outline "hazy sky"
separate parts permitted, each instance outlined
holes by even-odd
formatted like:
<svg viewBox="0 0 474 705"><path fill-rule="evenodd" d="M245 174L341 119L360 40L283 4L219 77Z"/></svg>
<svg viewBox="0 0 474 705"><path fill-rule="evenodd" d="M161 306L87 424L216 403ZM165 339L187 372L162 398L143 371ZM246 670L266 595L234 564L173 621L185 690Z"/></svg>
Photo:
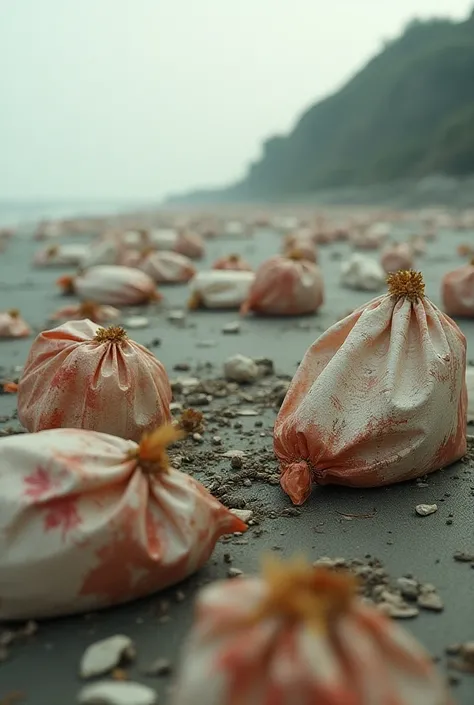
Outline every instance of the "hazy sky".
<svg viewBox="0 0 474 705"><path fill-rule="evenodd" d="M338 87L378 49L385 38L394 37L412 16L448 15L459 19L468 15L474 0L240 0L0 0L0 198L68 197L87 198L151 198L196 186L221 184L240 176L266 136L290 129L303 108Z"/></svg>

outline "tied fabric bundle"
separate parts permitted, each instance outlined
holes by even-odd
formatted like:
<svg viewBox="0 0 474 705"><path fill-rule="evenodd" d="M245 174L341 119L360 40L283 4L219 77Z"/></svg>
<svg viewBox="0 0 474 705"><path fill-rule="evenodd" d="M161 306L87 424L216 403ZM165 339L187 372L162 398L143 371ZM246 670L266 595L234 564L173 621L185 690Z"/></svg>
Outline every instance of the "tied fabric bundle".
<svg viewBox="0 0 474 705"><path fill-rule="evenodd" d="M176 252L168 251L153 251L149 252L145 252L135 266L152 278L155 282L164 284L181 283L188 282L196 273L196 269L189 258Z"/></svg>
<svg viewBox="0 0 474 705"><path fill-rule="evenodd" d="M303 559L286 563L267 559L262 576L215 583L203 589L197 599L195 621L185 646L170 705L277 705L449 705L451 701L429 655L410 635L372 606L366 605L357 597L355 580L347 575L308 565Z"/></svg>
<svg viewBox="0 0 474 705"><path fill-rule="evenodd" d="M471 262L448 273L443 277L441 290L444 309L450 316L469 317L474 318L474 258Z"/></svg>
<svg viewBox="0 0 474 705"><path fill-rule="evenodd" d="M88 319L96 323L104 323L119 318L121 314L119 310L110 306L106 306L87 301L81 303L63 307L57 311L51 316L52 320L77 320Z"/></svg>
<svg viewBox="0 0 474 705"><path fill-rule="evenodd" d="M195 479L170 467L166 446L180 438L182 433L170 426L164 426L142 439L139 445L110 435L83 430L59 429L5 439L0 448L0 580L1 587L0 619L42 618L93 610L122 603L145 596L179 582L200 568L208 559L219 537L225 534L245 530L247 526L222 505Z"/></svg>
<svg viewBox="0 0 474 705"><path fill-rule="evenodd" d="M356 290L369 291L376 291L383 287L385 283L386 277L385 273L380 264L375 260L360 254L355 254L346 262L342 263L341 268L341 284L346 287Z"/></svg>
<svg viewBox="0 0 474 705"><path fill-rule="evenodd" d="M283 243L283 256L287 257L291 257L292 253L299 252L302 259L307 260L316 264L318 261L318 250L312 239L310 232L304 231L285 237Z"/></svg>
<svg viewBox="0 0 474 705"><path fill-rule="evenodd" d="M262 264L256 272L255 279L248 296L241 308L242 315L252 312L265 315L301 315L315 312L322 304L324 300L324 290L321 272L318 266L305 259L304 254L296 250L287 256L274 256Z"/></svg>
<svg viewBox="0 0 474 705"><path fill-rule="evenodd" d="M0 338L19 338L31 336L31 330L28 324L22 319L20 312L16 309L12 309L4 312L0 312Z"/></svg>
<svg viewBox="0 0 474 705"><path fill-rule="evenodd" d="M401 270L410 270L413 266L414 260L412 247L407 243L401 243L387 246L382 253L381 258L381 264L386 273L392 273Z"/></svg>
<svg viewBox="0 0 474 705"><path fill-rule="evenodd" d="M57 283L67 292L73 291L84 301L92 301L96 303L114 306L138 305L154 301L160 301L162 297L157 291L155 283L151 277L137 269L124 266L105 265L91 267L73 279L66 277L61 278Z"/></svg>
<svg viewBox="0 0 474 705"><path fill-rule="evenodd" d="M32 344L18 388L18 417L27 430L33 432L60 427L80 428L108 433L137 441L144 431L148 431L171 418L169 407L172 395L168 377L163 366L148 349L129 339L124 329L114 326L104 329L88 320L68 322L52 330L42 332Z"/></svg>
<svg viewBox="0 0 474 705"><path fill-rule="evenodd" d="M294 504L303 504L311 492L311 483L369 487L384 485L419 477L449 465L466 453L466 339L456 324L425 297L422 274L411 271L402 271L388 277L389 294L374 299L328 329L307 351L279 411L274 430L274 449L280 463L281 485Z"/></svg>
<svg viewBox="0 0 474 705"><path fill-rule="evenodd" d="M247 297L255 276L254 272L221 270L200 271L190 282L190 289L191 295L188 301L188 309L195 310L200 308L217 309L238 309Z"/></svg>
<svg viewBox="0 0 474 705"><path fill-rule="evenodd" d="M216 270L246 271L253 271L252 266L238 254L230 254L230 255L219 258L213 264L212 268Z"/></svg>
<svg viewBox="0 0 474 705"><path fill-rule="evenodd" d="M89 253L89 247L81 245L67 244L63 245L52 245L36 252L33 259L33 264L37 267L80 266Z"/></svg>
<svg viewBox="0 0 474 705"><path fill-rule="evenodd" d="M174 251L187 257L193 259L199 259L203 257L205 250L204 242L201 236L197 233L187 230L180 230L174 247Z"/></svg>

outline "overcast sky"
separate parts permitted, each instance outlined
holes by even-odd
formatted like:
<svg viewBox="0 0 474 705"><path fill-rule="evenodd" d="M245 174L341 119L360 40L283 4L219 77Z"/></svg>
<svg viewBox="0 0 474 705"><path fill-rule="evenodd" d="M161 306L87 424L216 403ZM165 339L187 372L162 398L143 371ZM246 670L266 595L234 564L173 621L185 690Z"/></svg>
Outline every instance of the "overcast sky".
<svg viewBox="0 0 474 705"><path fill-rule="evenodd" d="M384 39L395 36L412 16L444 15L459 18L467 17L474 0L212 0L0 0L0 198L152 198L196 186L217 185L238 178L259 150L262 139L274 133L289 130L304 107L336 89L379 49Z"/></svg>

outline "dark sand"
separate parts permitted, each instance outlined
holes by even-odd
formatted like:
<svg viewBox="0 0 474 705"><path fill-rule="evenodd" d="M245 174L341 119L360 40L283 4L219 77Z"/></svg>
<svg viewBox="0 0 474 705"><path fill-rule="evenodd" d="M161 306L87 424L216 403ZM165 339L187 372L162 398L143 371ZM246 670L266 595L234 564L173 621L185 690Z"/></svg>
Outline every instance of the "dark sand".
<svg viewBox="0 0 474 705"><path fill-rule="evenodd" d="M155 687L164 703L171 678L144 677L143 670L159 656L177 664L177 653L192 620L193 595L199 582L226 577L230 567L223 555L230 552L233 567L249 572L258 570L260 553L270 549L285 557L303 549L312 560L325 556L352 558L378 557L394 578L410 573L423 582L434 583L446 607L441 613L423 611L416 619L403 622L440 661L440 668L445 672L447 645L474 639L474 566L453 560L455 551L474 553L474 466L462 462L429 478L423 487L412 483L377 490L317 489L297 517L280 516L291 505L278 486L253 480L250 487L236 489L262 521L246 533L247 543L219 543L211 560L198 576L163 594L97 614L40 623L37 635L13 645L8 659L0 665L0 701L11 691L23 691L27 705L63 705L74 703L81 684L77 674L80 657L87 645L99 639L122 632L135 639L139 658L129 670L130 677ZM254 357L271 357L279 374L292 375L309 344L335 320L373 296L340 288L338 253L346 255L350 250L345 244L319 248L326 286L326 303L318 316L291 320L244 319L239 335L225 335L220 331L225 323L239 318L235 313L196 312L188 316L184 328L168 321L165 309L147 312L151 325L146 329L129 331L131 337L145 345L160 337L161 345L152 349L167 367L171 378L196 374L201 378L219 377L225 357L238 352ZM38 331L48 326L47 315L69 301L58 295L53 281L65 270L33 270L30 265L34 251L43 244L16 238L0 258L0 309L20 308L26 318ZM270 432L276 415L270 407L257 417L240 418L244 429L209 424L201 446L188 446L201 455L183 468L209 483L209 471L224 479L235 474L228 459L217 459L210 438L217 433L223 439L220 450L247 449L257 457L258 448L268 449L261 457L266 470L277 471L276 463L269 461L272 444ZM417 262L425 277L427 295L438 305L441 274L462 262L456 255L456 244L474 239L473 233L446 233L429 245L428 253ZM238 251L255 265L279 248L279 237L271 232L262 232L252 239L209 241L203 268L221 254ZM13 368L23 364L32 340L0 342L0 377L11 379L19 374ZM474 677L449 671L459 681L452 690L459 705L474 704ZM9 417L0 426L18 428L15 396L0 395L0 417ZM166 287L167 307L180 308L187 299L187 288ZM438 503L439 512L423 519L415 515L415 504ZM474 321L461 323L470 345L470 355L474 359ZM173 372L175 363L190 363L191 372ZM368 515L353 519L342 514ZM160 618L163 606L169 619ZM245 390L252 396L256 389Z"/></svg>

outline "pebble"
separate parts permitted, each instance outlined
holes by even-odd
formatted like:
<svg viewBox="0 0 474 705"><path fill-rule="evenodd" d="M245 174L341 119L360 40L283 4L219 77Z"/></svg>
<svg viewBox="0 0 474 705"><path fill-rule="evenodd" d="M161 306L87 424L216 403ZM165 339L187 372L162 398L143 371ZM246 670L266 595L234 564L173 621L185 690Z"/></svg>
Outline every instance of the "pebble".
<svg viewBox="0 0 474 705"><path fill-rule="evenodd" d="M134 329L141 329L145 328L149 326L149 319L145 317L138 316L134 316L124 320L123 323L125 328Z"/></svg>
<svg viewBox="0 0 474 705"><path fill-rule="evenodd" d="M435 592L422 592L419 596L417 600L417 604L423 609L433 611L440 612L444 610L444 604L441 599L439 595Z"/></svg>
<svg viewBox="0 0 474 705"><path fill-rule="evenodd" d="M402 577L397 579L396 583L403 597L410 600L416 600L418 596L419 590L419 586L416 580L404 577Z"/></svg>
<svg viewBox="0 0 474 705"><path fill-rule="evenodd" d="M245 523L249 522L253 517L253 511L251 510L247 510L234 508L229 511L240 519Z"/></svg>
<svg viewBox="0 0 474 705"><path fill-rule="evenodd" d="M204 440L201 434L196 432L192 434L192 439L197 443L203 443Z"/></svg>
<svg viewBox="0 0 474 705"><path fill-rule="evenodd" d="M186 315L185 317L185 312L178 310L171 310L173 311L169 311L167 317L168 321L176 323L182 323L185 321Z"/></svg>
<svg viewBox="0 0 474 705"><path fill-rule="evenodd" d="M213 445L220 445L222 444L222 440L220 436L213 436L211 440Z"/></svg>
<svg viewBox="0 0 474 705"><path fill-rule="evenodd" d="M241 469L243 464L242 457L238 456L235 456L231 458L231 467L234 469Z"/></svg>
<svg viewBox="0 0 474 705"><path fill-rule="evenodd" d="M222 453L222 457L231 458L237 457L241 458L245 457L246 453L244 450L234 449Z"/></svg>
<svg viewBox="0 0 474 705"><path fill-rule="evenodd" d="M79 693L78 698L79 705L156 705L158 698L156 691L149 687L141 684L129 681L122 681L104 680L84 687Z"/></svg>
<svg viewBox="0 0 474 705"><path fill-rule="evenodd" d="M252 409L248 408L250 409L239 409L237 412L238 416L244 417L257 416L258 414L257 410ZM235 427L238 428L237 424L235 424Z"/></svg>
<svg viewBox="0 0 474 705"><path fill-rule="evenodd" d="M224 365L224 375L227 380L242 383L249 383L253 382L258 378L260 373L258 365L250 358L240 354L237 354L227 359Z"/></svg>
<svg viewBox="0 0 474 705"><path fill-rule="evenodd" d="M94 643L87 648L82 657L80 665L80 674L82 678L89 678L102 675L110 671L124 661L132 661L136 654L133 642L127 635L116 635Z"/></svg>
<svg viewBox="0 0 474 705"><path fill-rule="evenodd" d="M228 577L232 579L232 578L236 578L241 576L243 575L243 571L239 569L231 567L227 572Z"/></svg>
<svg viewBox="0 0 474 705"><path fill-rule="evenodd" d="M470 665L474 665L474 641L470 641L462 644L460 649L460 653L464 660L466 662Z"/></svg>
<svg viewBox="0 0 474 705"><path fill-rule="evenodd" d="M417 608L402 604L398 605L387 602L382 602L377 605L377 608L385 614L395 619L408 619L417 617L419 615L419 611Z"/></svg>
<svg viewBox="0 0 474 705"><path fill-rule="evenodd" d="M426 516L430 515L434 513L438 510L438 508L437 504L418 504L420 505L416 505L415 509L416 513L420 516Z"/></svg>
<svg viewBox="0 0 474 705"><path fill-rule="evenodd" d="M236 322L230 322L225 325L222 329L223 334L236 334L240 333L241 329L240 322L238 321L234 321Z"/></svg>

